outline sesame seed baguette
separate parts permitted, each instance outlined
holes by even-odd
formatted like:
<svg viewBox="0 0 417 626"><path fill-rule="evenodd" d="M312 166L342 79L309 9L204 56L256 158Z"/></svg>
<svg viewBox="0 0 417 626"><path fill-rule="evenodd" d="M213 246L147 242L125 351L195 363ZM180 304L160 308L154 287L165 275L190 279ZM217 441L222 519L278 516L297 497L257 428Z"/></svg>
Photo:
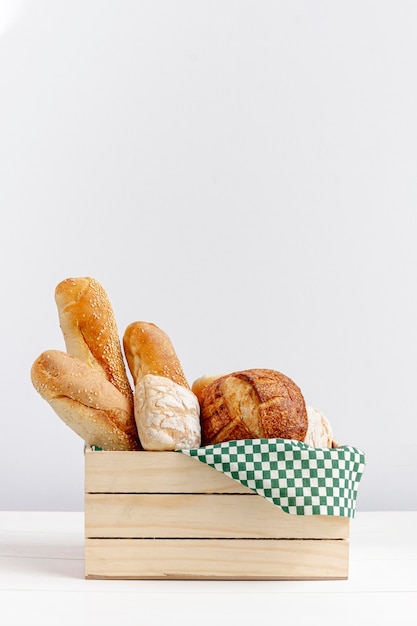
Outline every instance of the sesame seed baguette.
<svg viewBox="0 0 417 626"><path fill-rule="evenodd" d="M105 290L97 280L89 277L67 278L58 284L55 291L55 299L58 310L60 326L64 337L67 352L84 362L93 370L102 374L125 396L132 408L133 418L133 392L127 376L120 340L113 310Z"/></svg>
<svg viewBox="0 0 417 626"><path fill-rule="evenodd" d="M42 398L46 400L61 419L89 445L94 445L106 450L136 450L140 449L135 423L132 419L130 402L120 391L99 372L94 370L76 357L57 350L49 350L42 353L34 362L31 369L31 378L33 385Z"/></svg>

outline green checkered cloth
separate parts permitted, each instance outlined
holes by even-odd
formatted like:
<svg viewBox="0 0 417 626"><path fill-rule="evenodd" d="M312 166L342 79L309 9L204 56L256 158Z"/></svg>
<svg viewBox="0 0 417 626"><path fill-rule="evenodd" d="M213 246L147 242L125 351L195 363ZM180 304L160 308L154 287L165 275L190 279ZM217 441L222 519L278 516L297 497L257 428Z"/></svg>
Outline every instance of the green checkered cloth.
<svg viewBox="0 0 417 626"><path fill-rule="evenodd" d="M233 441L187 450L178 450L216 469L262 496L288 513L299 515L327 515L349 517L354 517L358 488L365 464L364 454L359 450L350 446L343 446L336 448L313 448L299 441L282 439L258 439Z"/></svg>

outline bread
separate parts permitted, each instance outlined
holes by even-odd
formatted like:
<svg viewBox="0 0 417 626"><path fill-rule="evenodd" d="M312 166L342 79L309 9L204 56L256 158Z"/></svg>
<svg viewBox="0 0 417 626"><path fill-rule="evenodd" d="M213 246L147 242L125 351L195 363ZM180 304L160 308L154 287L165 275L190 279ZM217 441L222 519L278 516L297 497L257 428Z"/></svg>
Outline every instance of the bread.
<svg viewBox="0 0 417 626"><path fill-rule="evenodd" d="M130 402L133 421L133 392L128 379L116 322L112 307L105 291L97 280L87 277L67 278L58 284L55 291L55 299L58 310L60 326L64 337L67 353L76 357L87 364L90 368L106 377L126 398Z"/></svg>
<svg viewBox="0 0 417 626"><path fill-rule="evenodd" d="M99 371L95 370L77 358L57 350L49 350L42 353L34 362L31 369L31 379L36 390L50 405L61 419L70 427L89 445L94 445L106 450L135 450L140 449L135 425L131 418L131 408L129 400Z"/></svg>
<svg viewBox="0 0 417 626"><path fill-rule="evenodd" d="M127 362L135 384L134 403L134 415L141 444L145 450L164 450L187 449L201 446L201 434L199 404L197 398L190 388L172 343L167 334L155 324L137 321L129 325L123 336L123 345Z"/></svg>
<svg viewBox="0 0 417 626"><path fill-rule="evenodd" d="M184 374L181 364L169 337L163 330L153 323L136 321L130 324L126 329L123 338L123 345L125 354L135 385L138 379L150 374L167 378L184 387L189 388L189 384Z"/></svg>
<svg viewBox="0 0 417 626"><path fill-rule="evenodd" d="M94 278L85 277L67 279L58 284L55 290L55 298L67 353L52 349L41 354L32 366L31 375L34 387L64 421L69 426L89 445L95 445L107 450L136 450L140 448L134 416L133 393L127 375L113 310L103 287Z"/></svg>
<svg viewBox="0 0 417 626"><path fill-rule="evenodd" d="M221 375L203 375L197 379L193 382L191 388L193 392L197 397L200 402L203 390L215 380L221 377Z"/></svg>
<svg viewBox="0 0 417 626"><path fill-rule="evenodd" d="M303 442L312 447L323 448L334 448L338 447L338 443L334 440L332 427L326 418L315 408L307 406L308 423L308 427L306 435Z"/></svg>
<svg viewBox="0 0 417 626"><path fill-rule="evenodd" d="M307 410L303 396L299 388L291 379L277 371L266 369L250 369L229 374L215 379L200 391L199 399L201 415L202 445L208 445L232 440L262 438L283 438L303 441L307 432L308 424Z"/></svg>

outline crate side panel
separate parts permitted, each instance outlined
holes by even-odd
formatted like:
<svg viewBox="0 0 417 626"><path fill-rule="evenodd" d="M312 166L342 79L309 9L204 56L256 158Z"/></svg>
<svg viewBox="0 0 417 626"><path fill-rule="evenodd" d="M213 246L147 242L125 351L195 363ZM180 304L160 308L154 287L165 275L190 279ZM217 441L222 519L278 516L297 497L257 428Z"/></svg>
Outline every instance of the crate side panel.
<svg viewBox="0 0 417 626"><path fill-rule="evenodd" d="M299 516L289 515L260 496L256 495L222 494L85 494L85 531L87 537L144 538L148 537L171 538L261 538L346 539L349 535L349 518L322 516Z"/></svg>
<svg viewBox="0 0 417 626"><path fill-rule="evenodd" d="M193 458L176 452L96 451L85 449L85 493L178 493L253 493L249 489L218 471Z"/></svg>
<svg viewBox="0 0 417 626"><path fill-rule="evenodd" d="M138 540L120 539L116 540L86 539L86 566L85 573L87 578L175 579L262 579L281 580L346 579L348 575L349 544L347 540L289 540Z"/></svg>

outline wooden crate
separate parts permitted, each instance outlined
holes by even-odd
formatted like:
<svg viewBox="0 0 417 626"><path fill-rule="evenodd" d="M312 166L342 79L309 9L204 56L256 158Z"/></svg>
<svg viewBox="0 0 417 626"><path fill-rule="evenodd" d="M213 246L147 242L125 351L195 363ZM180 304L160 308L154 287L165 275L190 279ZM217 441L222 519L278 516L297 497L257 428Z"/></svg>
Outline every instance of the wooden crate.
<svg viewBox="0 0 417 626"><path fill-rule="evenodd" d="M173 452L106 452L87 449L85 455L85 578L147 579L346 579L348 575L349 547L349 518L325 516L290 516L263 498L214 469L188 456Z"/></svg>

